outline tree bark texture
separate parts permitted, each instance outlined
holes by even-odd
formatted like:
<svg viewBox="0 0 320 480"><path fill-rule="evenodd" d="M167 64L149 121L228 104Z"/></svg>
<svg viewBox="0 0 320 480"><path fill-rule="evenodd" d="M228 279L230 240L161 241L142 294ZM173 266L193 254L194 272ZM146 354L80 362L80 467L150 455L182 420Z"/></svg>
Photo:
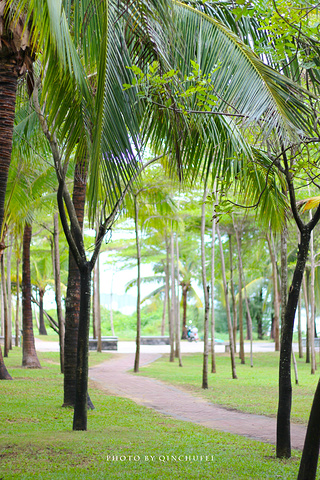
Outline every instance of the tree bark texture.
<svg viewBox="0 0 320 480"><path fill-rule="evenodd" d="M39 334L42 335L47 335L47 333L44 321L44 314L43 301L44 293L45 293L43 289L39 289Z"/></svg>
<svg viewBox="0 0 320 480"><path fill-rule="evenodd" d="M320 421L320 381L319 379L314 397L308 424L304 445L298 476L296 480L315 480L316 478L318 460L320 445L320 427L319 429Z"/></svg>
<svg viewBox="0 0 320 480"><path fill-rule="evenodd" d="M16 301L15 324L15 346L18 347L19 345L20 328L19 323L19 319L20 299L20 279L19 274L20 258L17 258L16 269L16 274L17 278L16 283L17 292Z"/></svg>
<svg viewBox="0 0 320 480"><path fill-rule="evenodd" d="M306 318L306 363L310 363L310 323L309 306L308 293L306 277L308 277L308 273L307 269L306 269L302 282L302 287L304 299Z"/></svg>
<svg viewBox="0 0 320 480"><path fill-rule="evenodd" d="M65 321L63 315L62 303L61 294L61 286L60 263L59 236L59 226L58 213L54 213L54 240L53 244L54 248L54 253L53 257L55 287L55 294L59 332L60 356L60 367L61 373L64 373L64 353Z"/></svg>
<svg viewBox="0 0 320 480"><path fill-rule="evenodd" d="M75 385L76 379L78 329L80 310L80 272L72 253L69 249L69 260L68 279L66 299L65 323L64 368L64 401L63 406L74 406L75 402L76 389ZM73 198L73 202L80 227L83 227L86 188L86 171L85 162L76 164L74 175Z"/></svg>
<svg viewBox="0 0 320 480"><path fill-rule="evenodd" d="M87 430L88 387L88 350L89 338L90 316L91 286L91 269L88 261L80 273L81 282L80 287L80 314L78 330L77 360L76 375L76 391L73 422L73 430Z"/></svg>
<svg viewBox="0 0 320 480"><path fill-rule="evenodd" d="M4 215L4 211L5 197L8 175L9 168L11 160L13 131L15 112L16 95L18 75L17 68L18 68L16 60L13 56L6 58L0 57L0 160L0 239L2 236L2 231Z"/></svg>
<svg viewBox="0 0 320 480"><path fill-rule="evenodd" d="M311 374L315 374L316 366L315 340L314 342L315 335L315 264L314 251L313 236L313 232L311 232L310 241L310 261L311 265L310 274L310 305L311 309L310 322L310 341L311 363ZM311 216L311 211L310 214Z"/></svg>
<svg viewBox="0 0 320 480"><path fill-rule="evenodd" d="M139 223L138 225L139 206L135 195L134 201L135 213L135 228L136 240L137 262L137 311L136 309L137 317L136 340L136 348L134 366L134 372L139 372L140 353L141 333L141 304L140 306L141 300L141 254L139 238Z"/></svg>
<svg viewBox="0 0 320 480"><path fill-rule="evenodd" d="M12 291L11 284L11 268L12 252L13 238L13 234L11 231L10 237L9 244L7 252L7 306L8 310L9 342L9 349L12 349L12 336L13 338L12 331L12 294L11 289Z"/></svg>
<svg viewBox="0 0 320 480"><path fill-rule="evenodd" d="M30 261L30 247L32 235L32 229L31 225L27 223L24 228L23 243L23 266L22 289L22 305L23 327L23 353L22 366L29 368L41 368L41 366L36 353L33 328L31 298L31 284Z"/></svg>
<svg viewBox="0 0 320 480"><path fill-rule="evenodd" d="M237 314L236 301L234 287L233 270L234 272L233 261L232 235L230 234L228 235L229 239L229 248L230 270L230 282L231 298L232 302L233 322L233 331L234 347L234 351L236 354L236 349L237 327Z"/></svg>
<svg viewBox="0 0 320 480"><path fill-rule="evenodd" d="M7 287L5 275L4 258L4 251L1 256L1 283L3 295L4 311L4 357L8 357L9 352L10 348L10 340L9 335L10 337L9 321L8 310L7 291Z"/></svg>
<svg viewBox="0 0 320 480"><path fill-rule="evenodd" d="M304 228L301 232L301 237L298 249L298 254L297 261L293 276L285 311L284 321L282 327L279 372L279 397L277 417L277 438L276 453L278 458L289 458L291 454L290 421L292 398L291 371L292 340L295 315L298 302L301 284L308 254L310 239L310 232L308 228Z"/></svg>
<svg viewBox="0 0 320 480"><path fill-rule="evenodd" d="M241 238L238 226L236 224L233 219L236 238L238 257L238 261L239 283L239 319L240 341L240 350L239 355L241 362L241 364L245 364L244 342L243 327L243 301L242 297L243 279L242 251L241 250Z"/></svg>
<svg viewBox="0 0 320 480"><path fill-rule="evenodd" d="M272 230L269 235L267 231L267 239L272 268L273 293L274 293L273 297L274 307L274 331L275 351L280 351L280 342L279 321L280 307L279 303L278 280L277 267L276 254L273 241Z"/></svg>
<svg viewBox="0 0 320 480"><path fill-rule="evenodd" d="M205 212L205 205L207 194L207 189L205 186L202 203L201 218L201 266L202 282L204 297L204 349L203 358L202 381L202 388L207 390L208 386L208 367L209 347L208 343L209 335L209 293L207 283L206 267L205 246L205 226L206 221Z"/></svg>
<svg viewBox="0 0 320 480"><path fill-rule="evenodd" d="M170 362L174 362L174 321L172 309L171 305L173 301L172 294L172 287L171 289L171 297L170 294L170 290L169 288L168 301L167 303L168 305L169 331L170 347L170 353L169 360ZM168 286L169 286L170 278L170 247L169 242L167 236L166 238L166 281Z"/></svg>
<svg viewBox="0 0 320 480"><path fill-rule="evenodd" d="M234 343L233 337L233 333L229 301L227 284L226 279L224 256L222 243L220 231L218 224L217 227L217 235L218 233L220 252L221 259L222 281L223 279L224 292L226 304L226 309L228 325L229 337L230 353L232 373L232 378L237 380L236 369L234 352L233 341Z"/></svg>
<svg viewBox="0 0 320 480"><path fill-rule="evenodd" d="M182 366L181 347L180 344L180 308L179 281L179 249L178 236L176 236L176 277L177 275L176 282L177 286L176 295L176 333L175 337L176 341L176 350L175 352L177 359L178 357L179 365L181 368ZM174 249L174 244L170 247Z"/></svg>
<svg viewBox="0 0 320 480"><path fill-rule="evenodd" d="M215 345L215 310L214 306L215 274L215 232L216 226L215 211L215 207L213 210L212 228L211 232L212 236L211 245L211 373L216 373L216 366Z"/></svg>

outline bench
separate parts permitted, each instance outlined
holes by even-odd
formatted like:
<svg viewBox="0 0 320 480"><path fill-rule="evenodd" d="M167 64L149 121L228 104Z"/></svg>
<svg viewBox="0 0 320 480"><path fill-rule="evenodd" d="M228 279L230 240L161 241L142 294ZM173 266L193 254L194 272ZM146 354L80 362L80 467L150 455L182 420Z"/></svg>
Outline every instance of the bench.
<svg viewBox="0 0 320 480"><path fill-rule="evenodd" d="M315 348L320 348L320 338L314 338L314 342ZM306 345L306 338L302 338L302 345L305 349Z"/></svg>
<svg viewBox="0 0 320 480"><path fill-rule="evenodd" d="M229 353L230 351L230 344L229 342L225 342L217 339L215 339L215 345L219 346L224 346L225 348L225 353ZM208 344L210 348L211 346L211 338L210 337Z"/></svg>
<svg viewBox="0 0 320 480"><path fill-rule="evenodd" d="M140 340L141 345L169 345L170 343L170 341L169 336L142 336L141 335Z"/></svg>
<svg viewBox="0 0 320 480"><path fill-rule="evenodd" d="M4 336L0 336L0 345L4 345ZM12 337L12 345L15 346L15 337ZM21 346L20 339L21 341L20 335L18 338L18 345Z"/></svg>
<svg viewBox="0 0 320 480"><path fill-rule="evenodd" d="M118 349L118 337L106 336L102 337L101 338L101 346L102 350L112 350L114 351ZM89 350L97 350L97 345L98 339L90 338L89 339Z"/></svg>

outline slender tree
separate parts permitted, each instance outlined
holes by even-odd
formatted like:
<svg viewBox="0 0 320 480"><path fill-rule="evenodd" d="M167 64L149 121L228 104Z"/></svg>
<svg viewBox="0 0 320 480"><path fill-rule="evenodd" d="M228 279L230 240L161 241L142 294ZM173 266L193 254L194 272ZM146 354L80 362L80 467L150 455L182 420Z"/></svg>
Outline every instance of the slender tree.
<svg viewBox="0 0 320 480"><path fill-rule="evenodd" d="M22 366L29 368L42 368L36 353L33 329L31 301L31 283L30 260L30 248L32 233L32 227L27 222L24 228L23 243L23 266L22 289L23 296L22 299L23 334L23 353Z"/></svg>

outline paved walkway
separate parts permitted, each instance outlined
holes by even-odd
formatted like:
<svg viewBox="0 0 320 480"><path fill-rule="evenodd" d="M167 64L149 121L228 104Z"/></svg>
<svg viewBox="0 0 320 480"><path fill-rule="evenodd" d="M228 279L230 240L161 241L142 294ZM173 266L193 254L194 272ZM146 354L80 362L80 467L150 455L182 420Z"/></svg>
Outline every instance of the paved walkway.
<svg viewBox="0 0 320 480"><path fill-rule="evenodd" d="M134 354L119 354L110 360L90 369L89 378L99 383L101 387L109 393L132 399L137 403L154 409L162 413L181 420L193 422L211 428L235 434L246 436L253 439L274 444L276 440L276 419L260 415L247 414L224 408L210 403L205 400L191 395L178 388L165 384L160 381L128 373L133 368L134 360ZM306 430L304 426L293 424L291 428L291 437L292 447L296 449L302 449ZM140 366L154 361L162 355L142 352Z"/></svg>

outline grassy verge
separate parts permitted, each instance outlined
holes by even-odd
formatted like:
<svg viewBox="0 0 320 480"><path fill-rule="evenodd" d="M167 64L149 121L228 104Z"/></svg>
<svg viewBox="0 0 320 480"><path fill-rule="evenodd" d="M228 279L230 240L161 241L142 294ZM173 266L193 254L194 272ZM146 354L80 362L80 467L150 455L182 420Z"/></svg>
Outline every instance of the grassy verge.
<svg viewBox="0 0 320 480"><path fill-rule="evenodd" d="M275 352L254 354L254 367L250 368L250 362L248 358L245 365L241 365L237 359L237 380L231 379L231 370L230 357L226 354L217 354L217 374L209 374L209 389L204 391L201 387L202 369L203 358L201 354L183 355L183 368L179 368L178 364L168 362L168 357L163 357L157 361L142 368L140 374L156 378L183 388L214 403L247 412L271 416L275 416L277 411L279 354ZM293 390L292 421L306 424L308 419L315 389L319 377L310 374L310 364L306 364L304 359L297 359L299 379L299 385L295 385L295 380L292 378Z"/></svg>
<svg viewBox="0 0 320 480"><path fill-rule="evenodd" d="M294 479L298 473L299 453L286 462L274 459L274 447L233 435L221 433L188 423L171 419L140 406L129 400L109 396L91 386L90 395L97 409L88 412L88 432L72 432L72 410L61 408L63 378L59 371L58 353L38 353L43 368L39 370L21 369L21 349L15 349L5 361L15 380L0 382L0 411L1 415L0 430L0 478L5 479L118 479L210 479L229 480ZM108 356L94 354L89 357L95 364Z"/></svg>

